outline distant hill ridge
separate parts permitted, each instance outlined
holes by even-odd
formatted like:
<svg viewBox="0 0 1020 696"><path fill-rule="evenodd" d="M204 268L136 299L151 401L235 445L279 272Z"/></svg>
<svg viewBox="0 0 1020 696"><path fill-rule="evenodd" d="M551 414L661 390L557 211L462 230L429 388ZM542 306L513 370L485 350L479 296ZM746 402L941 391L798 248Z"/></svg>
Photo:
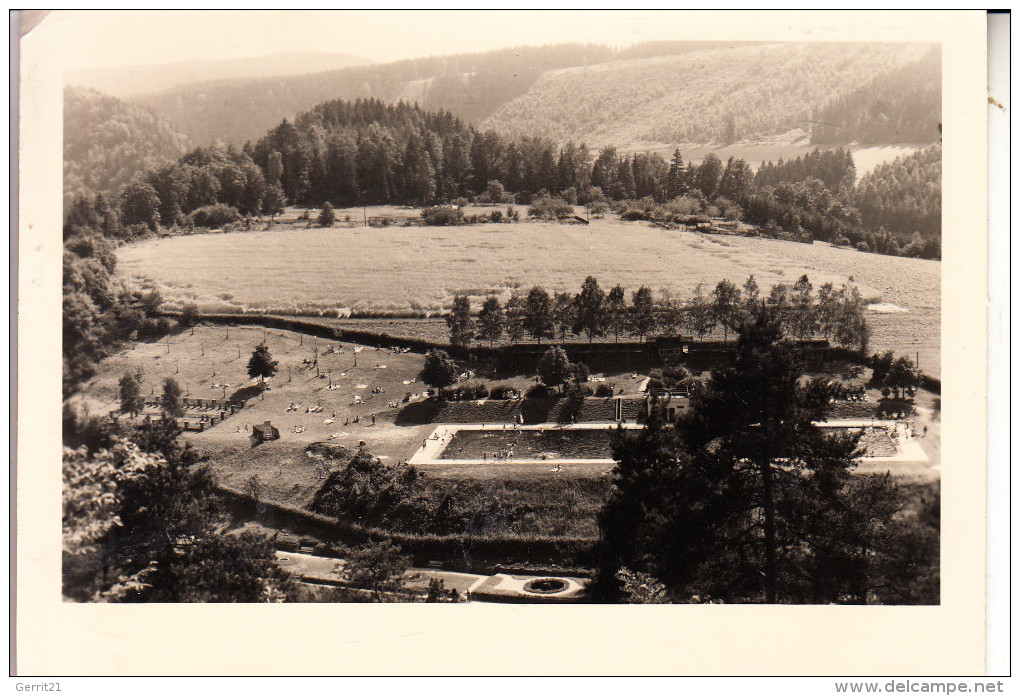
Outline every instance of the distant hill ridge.
<svg viewBox="0 0 1020 696"><path fill-rule="evenodd" d="M95 89L120 98L177 88L194 83L233 79L252 79L276 76L284 76L338 69L372 63L369 59L347 54L314 52L292 52L225 60L190 60L159 64L124 67L68 70L65 79L68 85Z"/></svg>
<svg viewBox="0 0 1020 696"><path fill-rule="evenodd" d="M856 44L713 42L650 42L621 50L591 43L505 49L484 53L432 57L283 77L205 82L138 96L133 100L158 112L197 144L252 142L273 126L330 99L376 98L386 102L413 101L430 110L448 110L467 123L511 136L542 135L562 143L570 140L627 147L631 143L717 143L770 140L858 141L881 144L932 142L938 135L927 137L933 111L938 112L940 72L937 49L919 44ZM888 100L890 89L904 81L917 95L897 101L893 116L869 108L874 100ZM817 122L850 104L854 113L827 133L818 132ZM873 115L884 122L875 129ZM934 52L935 59L917 67Z"/></svg>

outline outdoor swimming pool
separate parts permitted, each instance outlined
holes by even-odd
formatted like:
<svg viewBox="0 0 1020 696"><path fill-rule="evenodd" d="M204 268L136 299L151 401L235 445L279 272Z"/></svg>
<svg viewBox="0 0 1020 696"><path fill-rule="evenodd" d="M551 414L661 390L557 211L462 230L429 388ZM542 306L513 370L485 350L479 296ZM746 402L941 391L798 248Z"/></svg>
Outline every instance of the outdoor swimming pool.
<svg viewBox="0 0 1020 696"><path fill-rule="evenodd" d="M521 429L517 430L461 430L455 433L439 458L446 460L495 458L501 453L513 459L612 459L611 442L613 431L608 429L563 430L559 429Z"/></svg>

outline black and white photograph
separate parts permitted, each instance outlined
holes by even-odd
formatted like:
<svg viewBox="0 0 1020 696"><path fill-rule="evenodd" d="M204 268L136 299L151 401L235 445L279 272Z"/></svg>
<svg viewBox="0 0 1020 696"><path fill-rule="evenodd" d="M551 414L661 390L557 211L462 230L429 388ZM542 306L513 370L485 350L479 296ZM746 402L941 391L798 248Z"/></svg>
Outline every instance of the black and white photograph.
<svg viewBox="0 0 1020 696"><path fill-rule="evenodd" d="M60 283L60 502L59 601L62 605L215 603L332 605L445 604L450 615L510 604L534 617L567 605L941 606L944 602L942 410L944 282L943 157L946 45L921 31L830 40L811 30L754 38L690 29L705 16L676 11L188 11L60 11L42 19L54 38L76 35L59 75L63 197L46 199L62 229ZM983 440L973 441L974 472L983 477ZM984 212L975 209L974 237L983 245ZM35 349L22 333L21 360Z"/></svg>

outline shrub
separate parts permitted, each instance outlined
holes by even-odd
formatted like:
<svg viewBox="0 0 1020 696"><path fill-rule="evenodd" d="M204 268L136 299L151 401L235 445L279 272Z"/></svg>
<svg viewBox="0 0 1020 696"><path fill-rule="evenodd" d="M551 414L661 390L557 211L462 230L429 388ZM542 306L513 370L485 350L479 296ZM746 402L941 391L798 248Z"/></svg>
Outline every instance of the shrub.
<svg viewBox="0 0 1020 696"><path fill-rule="evenodd" d="M232 206L224 204L216 204L214 205L205 206L195 209L189 216L189 221L197 227L208 228L220 228L240 220L241 216L238 210Z"/></svg>
<svg viewBox="0 0 1020 696"><path fill-rule="evenodd" d="M332 205L329 201L325 202L317 219L317 224L321 227L332 227L335 222L335 213Z"/></svg>
<svg viewBox="0 0 1020 696"><path fill-rule="evenodd" d="M560 218L569 216L573 214L573 207L561 199L552 197L545 195L534 200L528 210L528 216L544 219Z"/></svg>
<svg viewBox="0 0 1020 696"><path fill-rule="evenodd" d="M535 384L528 389L525 394L526 398L549 398L550 394L549 388L543 384Z"/></svg>
<svg viewBox="0 0 1020 696"><path fill-rule="evenodd" d="M858 251L865 252L870 252L870 249L866 241L860 241L854 246Z"/></svg>
<svg viewBox="0 0 1020 696"><path fill-rule="evenodd" d="M590 375L588 367L583 363L572 363L573 380L577 382L584 382L588 381Z"/></svg>
<svg viewBox="0 0 1020 696"><path fill-rule="evenodd" d="M472 400L478 400L488 398L489 392L483 384L475 383L453 388L445 388L440 391L440 395L441 399L449 401Z"/></svg>
<svg viewBox="0 0 1020 696"><path fill-rule="evenodd" d="M518 393L515 388L508 384L497 384L491 390L489 396L494 399L504 400L514 398Z"/></svg>
<svg viewBox="0 0 1020 696"><path fill-rule="evenodd" d="M489 202L498 204L505 202L506 194L505 190L501 182L497 180L493 180L488 182L486 193Z"/></svg>
<svg viewBox="0 0 1020 696"><path fill-rule="evenodd" d="M673 199L664 204L665 210L675 216L680 217L695 215L702 211L702 202L691 196L681 196Z"/></svg>
<svg viewBox="0 0 1020 696"><path fill-rule="evenodd" d="M474 399L476 400L488 398L489 394L488 390L481 382L476 384L470 384L465 386L462 390L463 398L468 399Z"/></svg>
<svg viewBox="0 0 1020 696"><path fill-rule="evenodd" d="M449 206L432 206L423 209L420 214L422 219L426 225L433 226L442 226L455 225L461 222L464 218L463 213L460 208Z"/></svg>
<svg viewBox="0 0 1020 696"><path fill-rule="evenodd" d="M611 397L614 395L614 391L612 387L606 384L599 384L595 390L594 396L599 397Z"/></svg>
<svg viewBox="0 0 1020 696"><path fill-rule="evenodd" d="M491 222L498 223L503 221L503 213L497 210L490 213L489 218Z"/></svg>
<svg viewBox="0 0 1020 696"><path fill-rule="evenodd" d="M177 324L164 316L159 318L148 318L141 323L138 328L137 339L142 340L157 339L167 335L176 329Z"/></svg>
<svg viewBox="0 0 1020 696"><path fill-rule="evenodd" d="M189 328L194 326L198 323L199 317L199 313L197 305L194 303L186 303L183 307L180 316L179 321L182 327Z"/></svg>

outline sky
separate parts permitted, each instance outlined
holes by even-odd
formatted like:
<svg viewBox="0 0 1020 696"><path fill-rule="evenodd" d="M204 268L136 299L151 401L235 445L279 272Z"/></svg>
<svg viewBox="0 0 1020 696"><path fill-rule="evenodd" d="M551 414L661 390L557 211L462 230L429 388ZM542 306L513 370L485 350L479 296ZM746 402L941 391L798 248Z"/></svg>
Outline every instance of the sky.
<svg viewBox="0 0 1020 696"><path fill-rule="evenodd" d="M691 16L671 11L420 11L398 10L351 11L184 11L59 11L48 16L40 27L59 36L62 44L75 54L75 67L84 68L155 64L180 61L243 58L283 52L329 52L351 54L382 63L423 56L487 51L512 46L571 42L598 43L619 47L650 40L691 38L688 25Z"/></svg>

